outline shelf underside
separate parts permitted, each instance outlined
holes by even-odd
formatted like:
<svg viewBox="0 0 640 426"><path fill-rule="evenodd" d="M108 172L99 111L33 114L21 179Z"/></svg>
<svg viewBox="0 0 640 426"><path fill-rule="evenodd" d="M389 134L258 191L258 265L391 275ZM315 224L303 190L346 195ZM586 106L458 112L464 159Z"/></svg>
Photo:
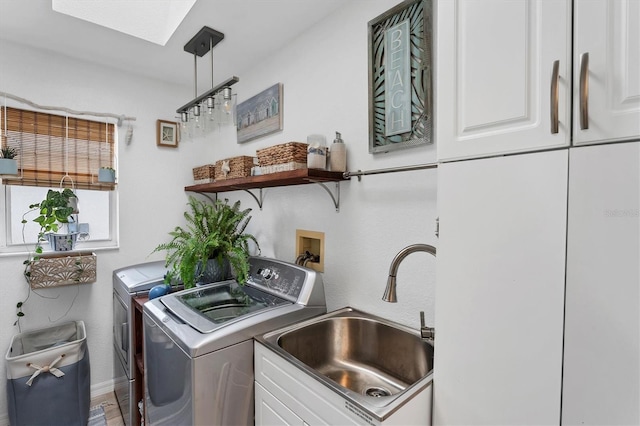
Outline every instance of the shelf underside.
<svg viewBox="0 0 640 426"><path fill-rule="evenodd" d="M342 172L332 172L323 170L311 169L300 169L298 170L288 171L256 176L216 181L216 182L193 185L185 187L185 191L205 193L212 193L273 187L299 185L315 183L334 182L345 180Z"/></svg>

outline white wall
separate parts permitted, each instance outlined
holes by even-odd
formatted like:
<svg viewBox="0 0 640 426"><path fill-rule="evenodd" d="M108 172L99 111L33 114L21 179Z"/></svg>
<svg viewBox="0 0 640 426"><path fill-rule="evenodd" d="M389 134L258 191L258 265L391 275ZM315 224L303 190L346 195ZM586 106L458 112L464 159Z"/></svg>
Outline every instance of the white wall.
<svg viewBox="0 0 640 426"><path fill-rule="evenodd" d="M238 155L254 155L257 149L289 141L305 141L308 134L322 133L331 141L336 130L341 132L347 145L349 170L364 170L432 162L435 158L435 146L421 147L394 153L373 155L368 153L367 22L397 4L396 0L356 0L346 3L344 8L309 30L264 63L257 64L252 70L237 70L241 81L235 87L241 102L277 82L284 83L284 131L239 146L232 128L192 142L183 141L177 150L155 147L155 119L172 119L175 108L188 100L189 88L176 87L85 63L53 57L46 53L10 44L0 44L3 57L0 73L0 89L46 105L61 105L75 109L122 113L138 117L132 144L119 146L120 250L98 252L98 282L88 285L50 291L60 298L48 301L32 296L25 308L24 328L45 327L67 309L78 290L79 296L64 320L83 319L87 325L94 387L111 379L111 270L162 256L146 257L157 244L166 240L166 233L180 222L186 199L183 187L192 183L191 167ZM435 260L425 253L412 254L401 266L398 276L398 304L388 304L381 301L391 260L402 247L416 242L438 245L434 236L436 212L436 171L430 170L362 177L341 183L340 209L337 213L327 193L317 185L264 189L264 209L260 211L251 196L241 191L221 194L232 200L241 199L243 207L253 208L250 230L261 243L263 255L294 261L295 229L323 231L326 239L325 280L328 308L332 310L348 305L418 328L420 309L425 311L428 324L433 324ZM0 258L3 293L0 308L0 347L7 348L14 332L15 303L23 298L28 289L21 275L23 256ZM6 412L4 387L0 392L0 416ZM216 75L216 81L228 77Z"/></svg>
<svg viewBox="0 0 640 426"><path fill-rule="evenodd" d="M288 260L295 260L295 230L302 229L324 232L326 241L325 282L329 310L348 305L380 315L414 327L419 326L419 311L424 310L428 324L433 324L433 294L435 279L435 259L426 253L413 253L401 265L398 277L398 304L389 304L381 301L391 260L400 249L415 242L437 245L435 234L437 170L420 171L368 176L341 183L340 211L336 213L332 201L323 189L315 185L266 189L263 210L259 210L252 198L242 191L222 194L232 200L241 199L243 206L253 208L251 230L258 234L264 254ZM332 141L336 130L341 132L348 149L348 169L364 170L425 163L435 161L435 145L408 149L400 152L374 155L368 153L368 65L367 22L395 5L398 1L347 1L345 7L299 37L267 61L256 65L253 71L240 74L240 81L236 86L240 102L279 82L284 84L284 131L238 145L232 132L216 133L210 145L210 159L221 159L238 155L254 155L257 149L289 141L306 141L306 135L320 133Z"/></svg>
<svg viewBox="0 0 640 426"><path fill-rule="evenodd" d="M162 258L161 254L146 258L171 226L181 219L186 197L183 190L184 184L191 176L191 158L198 158L201 147L190 144L179 149L156 147L156 119L173 120L176 106L184 103L191 94L189 88L180 88L66 58L52 56L45 52L0 41L0 49L3 58L0 67L0 90L25 98L42 105L64 106L71 109L124 114L138 118L133 124L134 134L131 145L119 144L119 162L120 250L98 251L98 274L96 283L39 291L41 295L57 299L44 299L32 293L24 308L25 316L21 321L23 330L47 327L51 324L80 319L86 323L91 361L93 386L112 380L112 292L111 273L115 269L132 264ZM28 287L22 275L24 255L0 256L0 347L3 353L8 349L11 337L19 331L12 326L16 318L16 303L24 299L28 292ZM6 412L5 386L0 388L0 420ZM2 189L0 207L5 208L4 190ZM123 138L126 129L124 125L121 129Z"/></svg>

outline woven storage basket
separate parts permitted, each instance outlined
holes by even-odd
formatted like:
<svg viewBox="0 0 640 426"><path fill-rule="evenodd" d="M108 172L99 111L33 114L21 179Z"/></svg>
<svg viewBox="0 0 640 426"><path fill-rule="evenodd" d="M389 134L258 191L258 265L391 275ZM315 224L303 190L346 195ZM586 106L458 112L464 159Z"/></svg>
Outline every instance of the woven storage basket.
<svg viewBox="0 0 640 426"><path fill-rule="evenodd" d="M260 166L260 170L263 175L280 172L296 170L301 169L307 169L307 164L305 163L289 162L287 163L263 166Z"/></svg>
<svg viewBox="0 0 640 426"><path fill-rule="evenodd" d="M257 155L260 167L267 166L284 164L293 162L294 163L302 163L306 164L307 160L307 144L298 142L289 142L277 145L266 148L265 149L257 150Z"/></svg>
<svg viewBox="0 0 640 426"><path fill-rule="evenodd" d="M220 180L247 177L251 175L251 169L254 165L254 158L249 156L239 156L223 160L216 161L215 168L215 179ZM222 169L223 161L228 161L230 170L225 176Z"/></svg>
<svg viewBox="0 0 640 426"><path fill-rule="evenodd" d="M210 164L194 168L193 169L193 177L195 183L209 183L214 181L215 177L215 165Z"/></svg>

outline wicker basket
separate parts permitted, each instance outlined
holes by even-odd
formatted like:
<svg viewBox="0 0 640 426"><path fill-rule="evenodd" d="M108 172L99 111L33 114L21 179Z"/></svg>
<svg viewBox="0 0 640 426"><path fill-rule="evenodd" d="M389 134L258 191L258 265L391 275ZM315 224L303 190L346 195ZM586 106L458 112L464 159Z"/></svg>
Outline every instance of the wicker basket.
<svg viewBox="0 0 640 426"><path fill-rule="evenodd" d="M29 266L29 282L32 289L71 285L77 284L92 283L96 281L96 263L97 257L95 253L87 252L79 252L78 254L72 255L64 254L43 256L33 262Z"/></svg>
<svg viewBox="0 0 640 426"><path fill-rule="evenodd" d="M215 179L220 180L247 177L251 175L251 169L254 165L254 158L249 156L239 156L223 160L216 161L215 166ZM225 162L228 161L230 170L225 174L223 171L223 162Z"/></svg>
<svg viewBox="0 0 640 426"><path fill-rule="evenodd" d="M267 166L284 164L293 162L294 163L307 163L307 144L298 142L289 142L277 145L266 148L265 149L257 150L257 155L260 167Z"/></svg>
<svg viewBox="0 0 640 426"><path fill-rule="evenodd" d="M287 163L279 164L274 165L260 166L260 171L263 175L301 169L306 169L308 164L304 163L292 162Z"/></svg>
<svg viewBox="0 0 640 426"><path fill-rule="evenodd" d="M215 165L210 164L194 168L193 169L193 175L195 184L204 183L209 183L214 181L215 177Z"/></svg>

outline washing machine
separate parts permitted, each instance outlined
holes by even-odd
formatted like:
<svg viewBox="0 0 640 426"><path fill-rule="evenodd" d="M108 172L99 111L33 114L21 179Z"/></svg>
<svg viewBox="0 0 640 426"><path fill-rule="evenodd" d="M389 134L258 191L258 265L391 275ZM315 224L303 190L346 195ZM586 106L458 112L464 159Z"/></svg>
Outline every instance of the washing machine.
<svg viewBox="0 0 640 426"><path fill-rule="evenodd" d="M326 305L322 278L317 272L295 264L262 257L251 257L249 278L243 287L233 280L210 284L170 294L145 303L143 308L144 334L146 425L254 425L253 337L283 326L326 313Z"/></svg>

